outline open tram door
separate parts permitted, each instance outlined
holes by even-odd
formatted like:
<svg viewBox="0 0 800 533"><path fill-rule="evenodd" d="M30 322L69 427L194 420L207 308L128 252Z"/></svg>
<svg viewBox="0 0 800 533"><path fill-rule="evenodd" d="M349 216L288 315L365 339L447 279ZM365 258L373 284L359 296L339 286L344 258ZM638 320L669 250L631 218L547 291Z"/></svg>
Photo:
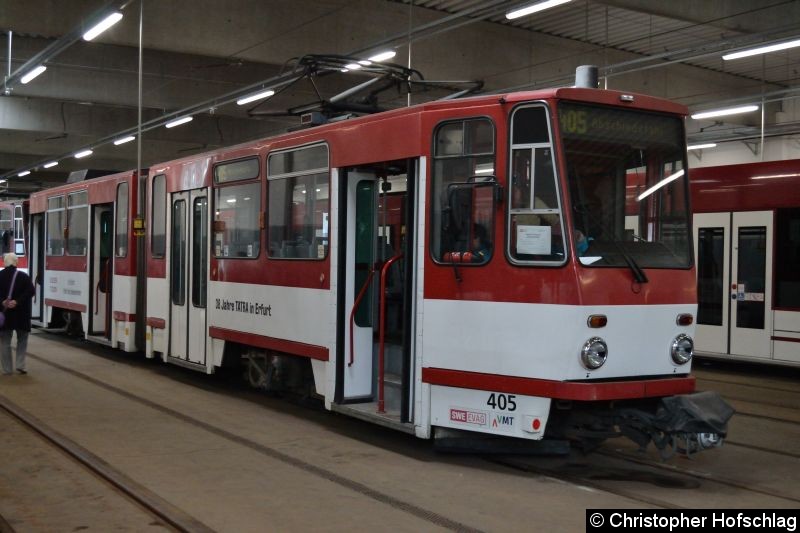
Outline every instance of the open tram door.
<svg viewBox="0 0 800 533"><path fill-rule="evenodd" d="M113 270L114 233L113 204L92 205L92 245L89 250L91 299L90 305L91 309L89 320L89 335L95 339L110 341L111 333Z"/></svg>
<svg viewBox="0 0 800 533"><path fill-rule="evenodd" d="M339 175L339 232L338 267L339 271L337 361L336 409L364 418L381 419L386 423L412 432L412 382L413 360L412 331L416 233L415 186L419 160L407 160L382 163L343 169Z"/></svg>
<svg viewBox="0 0 800 533"><path fill-rule="evenodd" d="M208 195L206 189L195 190L173 193L171 197L169 223L169 271L170 285L169 362L196 367L196 365L206 366L207 312L206 314L209 235Z"/></svg>
<svg viewBox="0 0 800 533"><path fill-rule="evenodd" d="M30 257L29 272L31 279L34 282L35 292L31 318L34 325L47 327L46 321L43 315L44 305L44 294L43 290L45 266L45 236L44 213L32 214L30 220L30 247L28 252Z"/></svg>
<svg viewBox="0 0 800 533"><path fill-rule="evenodd" d="M695 215L695 256L697 260L698 288L698 313L695 339L698 355L722 355L764 359L772 357L771 333L772 329L772 271L773 215L771 211L705 213Z"/></svg>

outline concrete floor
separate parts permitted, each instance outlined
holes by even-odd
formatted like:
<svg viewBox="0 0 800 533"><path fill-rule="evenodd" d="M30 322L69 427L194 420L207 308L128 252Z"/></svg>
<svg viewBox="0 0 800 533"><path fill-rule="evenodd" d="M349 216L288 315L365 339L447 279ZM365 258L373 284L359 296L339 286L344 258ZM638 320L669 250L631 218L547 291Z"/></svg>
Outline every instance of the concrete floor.
<svg viewBox="0 0 800 533"><path fill-rule="evenodd" d="M435 454L429 442L333 414L229 387L218 378L116 352L35 332L30 339L29 375L0 378L0 394L194 518L216 531L429 531L453 529L492 531L548 530L585 531L584 508L638 508L651 506L645 501L545 475L510 469L476 457ZM90 530L145 530L163 527L135 505L114 494L113 490L15 422L3 414L0 418L0 513L17 531ZM662 486L661 493L677 493L682 505L700 504L707 491L701 482L688 491ZM708 504L731 505L725 491L708 490ZM653 489L651 485L627 481L630 495ZM612 464L607 458L585 459L593 469ZM792 478L798 468L787 463L785 472ZM619 467L612 473L618 477L631 469ZM728 463L721 453L708 460ZM746 461L738 450L730 459ZM121 388L125 395L108 388Z"/></svg>

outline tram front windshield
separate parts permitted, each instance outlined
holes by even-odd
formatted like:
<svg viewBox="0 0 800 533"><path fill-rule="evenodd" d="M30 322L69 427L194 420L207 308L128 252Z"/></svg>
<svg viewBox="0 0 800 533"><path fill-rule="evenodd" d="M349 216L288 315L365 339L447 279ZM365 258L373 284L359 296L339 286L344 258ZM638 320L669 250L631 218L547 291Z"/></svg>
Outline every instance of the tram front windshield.
<svg viewBox="0 0 800 533"><path fill-rule="evenodd" d="M688 179L686 171L683 124L679 117L639 111L563 102L559 106L559 124L566 166L576 252L581 263L589 267L628 266L630 261L642 268L685 268L691 265L689 232Z"/></svg>

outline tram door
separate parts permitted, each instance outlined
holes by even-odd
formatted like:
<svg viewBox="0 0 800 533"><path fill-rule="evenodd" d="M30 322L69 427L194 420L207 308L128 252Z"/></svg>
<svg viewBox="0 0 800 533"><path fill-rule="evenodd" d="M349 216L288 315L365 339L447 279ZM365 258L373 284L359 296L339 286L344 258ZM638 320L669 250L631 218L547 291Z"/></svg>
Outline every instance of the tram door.
<svg viewBox="0 0 800 533"><path fill-rule="evenodd" d="M110 205L103 205L93 207L93 245L90 251L91 277L94 286L92 312L90 316L89 334L110 338L111 330L111 310L113 279L113 213Z"/></svg>
<svg viewBox="0 0 800 533"><path fill-rule="evenodd" d="M413 250L412 225L413 208L409 203L416 161L404 162L387 164L375 169L349 169L342 174L347 186L342 188L345 236L342 266L344 297L341 322L344 326L343 345L344 360L341 368L340 399L342 403L367 403L371 410L378 401L379 357L382 346L384 355L384 407L386 414L408 422L410 410L410 353L411 293L408 289L411 279ZM383 314L384 335L381 341L379 325Z"/></svg>
<svg viewBox="0 0 800 533"><path fill-rule="evenodd" d="M206 347L207 329L206 314L209 216L206 189L201 189L172 194L170 216L170 357L178 361L202 365L206 365Z"/></svg>
<svg viewBox="0 0 800 533"><path fill-rule="evenodd" d="M695 239L698 280L698 308L696 342L697 351L752 357L771 358L772 302L772 212L742 212L699 214L695 216Z"/></svg>
<svg viewBox="0 0 800 533"><path fill-rule="evenodd" d="M32 320L39 323L43 323L43 310L44 296L43 292L44 274L44 254L45 250L44 245L45 240L44 229L44 214L36 214L31 217L30 237L31 241L29 252L30 256L29 271L31 279L34 283L35 291L35 295L32 310Z"/></svg>

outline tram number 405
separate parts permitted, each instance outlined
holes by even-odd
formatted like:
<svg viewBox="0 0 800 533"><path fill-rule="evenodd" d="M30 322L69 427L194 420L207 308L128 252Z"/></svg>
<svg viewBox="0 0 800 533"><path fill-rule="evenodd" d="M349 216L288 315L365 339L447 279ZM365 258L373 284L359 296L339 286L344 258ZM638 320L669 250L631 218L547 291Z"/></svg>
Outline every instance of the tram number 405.
<svg viewBox="0 0 800 533"><path fill-rule="evenodd" d="M494 409L506 411L512 411L516 410L515 395L511 395L491 393L486 403L486 404Z"/></svg>

